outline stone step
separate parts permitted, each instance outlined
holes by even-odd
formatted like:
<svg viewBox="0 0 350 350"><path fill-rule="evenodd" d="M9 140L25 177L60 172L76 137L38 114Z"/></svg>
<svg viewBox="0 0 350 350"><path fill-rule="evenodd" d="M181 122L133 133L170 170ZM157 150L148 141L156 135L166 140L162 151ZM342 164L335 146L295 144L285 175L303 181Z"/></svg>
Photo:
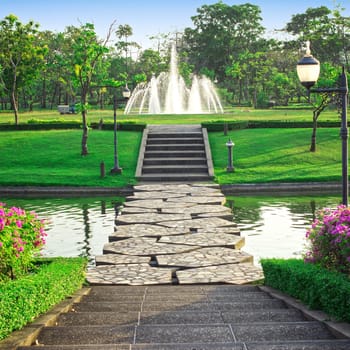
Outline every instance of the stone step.
<svg viewBox="0 0 350 350"><path fill-rule="evenodd" d="M273 349L294 350L349 350L350 346L350 340L304 340L302 341L293 341L259 342L254 342L244 343L240 342L230 343L224 343L220 342L216 343L199 343L157 344L118 345L110 344L98 345L96 344L92 346L90 345L64 345L40 346L40 350L121 350L192 350L196 349L205 350L269 350ZM37 350L38 346L22 346L17 348L17 350Z"/></svg>
<svg viewBox="0 0 350 350"><path fill-rule="evenodd" d="M187 173L185 174L147 174L143 175L139 178L138 179L142 181L157 182L205 182L210 181L214 178L212 176L199 174L193 174Z"/></svg>
<svg viewBox="0 0 350 350"><path fill-rule="evenodd" d="M131 325L76 326L65 326L45 327L38 336L38 344L51 345L107 344L164 344L171 343L175 344L182 343L212 343L257 342L261 344L265 342L307 341L328 340L335 339L328 329L320 322L307 322L274 323L234 324L190 324L177 324L167 325L161 324L141 325L137 326Z"/></svg>
<svg viewBox="0 0 350 350"><path fill-rule="evenodd" d="M169 150L167 151L147 151L144 156L145 159L152 158L177 158L175 157L182 158L187 158L192 157L197 158L201 158L205 157L205 151L203 150Z"/></svg>
<svg viewBox="0 0 350 350"><path fill-rule="evenodd" d="M175 138L173 139L183 138L187 139L194 138L202 138L202 133L201 129L190 131L183 131L179 130L179 131L164 132L152 131L150 128L148 136L149 139L165 139L170 138L168 139Z"/></svg>
<svg viewBox="0 0 350 350"><path fill-rule="evenodd" d="M191 165L189 164L196 165L206 165L207 161L205 157L200 157L196 158L192 157L193 158L189 157L180 158L182 157L170 158L166 158L162 157L164 158L145 158L143 162L144 166L161 165L181 165L179 164L186 165Z"/></svg>
<svg viewBox="0 0 350 350"><path fill-rule="evenodd" d="M203 144L187 144L189 143L179 144L167 143L165 144L156 144L146 145L146 148L145 152L152 151L173 151L192 150L194 151L199 150L205 150Z"/></svg>
<svg viewBox="0 0 350 350"><path fill-rule="evenodd" d="M199 165L185 165L187 166L179 165L166 165L148 166L148 165L143 167L142 172L143 176L145 174L181 174L191 172L189 173L196 174L208 174L208 169L206 165L203 166Z"/></svg>
<svg viewBox="0 0 350 350"><path fill-rule="evenodd" d="M224 302L220 303L216 302L209 303L204 301L187 301L183 299L175 300L169 300L155 301L146 303L138 302L132 303L128 302L108 301L87 301L74 305L74 310L78 312L132 312L141 311L141 304L143 304L142 311L170 311L174 309L181 312L194 311L208 312L217 311L237 311L248 310L285 309L286 307L284 303L279 300L273 299L265 299L257 301L253 301L247 300L243 302Z"/></svg>
<svg viewBox="0 0 350 350"><path fill-rule="evenodd" d="M148 138L147 143L149 145L162 144L166 143L177 144L181 144L185 143L190 144L203 144L203 137L181 137L174 138L176 137L171 138L167 138L161 137L163 138L150 137L152 138Z"/></svg>
<svg viewBox="0 0 350 350"><path fill-rule="evenodd" d="M118 313L114 312L70 312L61 314L57 322L57 326L71 326L96 325L122 325L153 324L220 324L224 323L229 324L242 324L264 322L300 322L306 320L299 311L292 309L272 309L270 310L242 311L227 312L209 311L211 312L172 311L160 312L156 311L132 312L122 312Z"/></svg>
<svg viewBox="0 0 350 350"><path fill-rule="evenodd" d="M182 302L185 298L187 303L190 303L195 301L199 302L210 303L244 302L249 301L255 301L273 300L269 294L257 291L258 292L238 292L223 294L215 294L191 293L187 293L185 289L184 291L178 294L159 293L155 294L135 295L121 294L117 292L113 293L106 293L90 294L83 296L81 303L95 301L101 301L137 303L143 302L144 304L149 303L161 302L170 300L176 302L174 301Z"/></svg>

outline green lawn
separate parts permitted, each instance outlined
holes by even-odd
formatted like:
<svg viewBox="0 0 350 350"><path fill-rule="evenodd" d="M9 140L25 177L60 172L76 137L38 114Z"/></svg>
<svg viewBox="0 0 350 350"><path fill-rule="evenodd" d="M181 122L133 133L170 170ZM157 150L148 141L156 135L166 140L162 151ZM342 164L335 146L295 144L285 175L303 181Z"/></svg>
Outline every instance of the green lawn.
<svg viewBox="0 0 350 350"><path fill-rule="evenodd" d="M243 121L247 120L256 121L268 120L289 121L312 121L312 111L309 109L266 109L256 110L252 108L242 107L234 107L229 109L223 114L207 114L193 115L189 114L179 115L124 115L122 110L118 110L117 117L119 121L128 121L152 124L187 124L221 120L232 121ZM71 115L61 115L55 110L41 110L30 112L21 112L19 116L20 123L26 123L30 120L74 120L81 121L81 117L79 114ZM98 122L102 117L105 122L113 122L113 114L112 109L99 110L97 109L88 110L88 118L89 122ZM323 121L330 120L338 120L338 115L336 110L327 109L323 112L321 117ZM2 111L0 114L0 123L13 123L14 119L13 112L6 112Z"/></svg>
<svg viewBox="0 0 350 350"><path fill-rule="evenodd" d="M0 185L33 185L114 186L119 187L136 183L134 178L141 136L140 132L118 131L120 165L123 169L122 175L110 175L109 171L113 165L113 131L90 130L88 143L90 155L84 157L80 156L81 130L53 130L49 131L32 131L0 132L1 161L0 166ZM304 181L338 181L341 177L341 148L338 128L320 128L318 132L318 150L315 154L309 152L311 129L248 129L232 131L225 137L222 132L209 133L215 170L216 181L222 184L227 183L299 182ZM233 150L235 173L226 173L227 159L227 149L225 145L229 137L236 143ZM104 179L100 178L100 162L105 161L107 175Z"/></svg>
<svg viewBox="0 0 350 350"><path fill-rule="evenodd" d="M113 131L89 131L88 145L89 155L85 157L80 156L82 130L52 130L50 131L32 131L0 132L1 161L0 170L0 185L41 185L45 186L54 185L95 186L113 186L120 187L134 183L134 177L137 161L137 156L142 134L138 132L118 132L119 149L119 162L123 170L122 175L109 176L109 171L113 166L114 159L113 154ZM104 160L107 175L104 179L100 177L100 164Z"/></svg>
<svg viewBox="0 0 350 350"><path fill-rule="evenodd" d="M219 183L249 183L282 182L336 181L341 179L341 142L339 136L339 128L319 128L317 141L318 149L316 153L309 152L311 129L248 129L232 131L225 137L222 132L209 133L216 178ZM234 143L233 154L235 173L226 173L227 159L227 149L225 145L229 137Z"/></svg>

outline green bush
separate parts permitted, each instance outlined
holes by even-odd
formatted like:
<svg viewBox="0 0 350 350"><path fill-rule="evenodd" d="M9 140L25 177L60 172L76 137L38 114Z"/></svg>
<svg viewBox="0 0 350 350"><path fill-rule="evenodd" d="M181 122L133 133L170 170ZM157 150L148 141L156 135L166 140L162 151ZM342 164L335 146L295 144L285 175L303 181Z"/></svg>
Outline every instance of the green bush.
<svg viewBox="0 0 350 350"><path fill-rule="evenodd" d="M329 271L317 265L309 264L300 259L262 259L261 262L264 272L265 278L265 285L272 287L300 300L312 309L318 309L323 311L341 321L350 322L350 280L346 275L336 272Z"/></svg>
<svg viewBox="0 0 350 350"><path fill-rule="evenodd" d="M224 125L226 122L228 130L246 129L269 128L312 128L314 122L310 121L293 121L275 120L253 121L233 121L217 120L219 121L214 121L202 123L202 127L207 128L208 132L224 131ZM336 127L340 127L340 121L318 121L317 125L320 128Z"/></svg>
<svg viewBox="0 0 350 350"><path fill-rule="evenodd" d="M4 280L8 278L14 279L27 273L32 266L34 258L39 254L41 249L45 243L46 234L44 230L44 221L39 219L35 212L27 212L20 208L14 207L8 208L4 203L0 203L0 281Z"/></svg>
<svg viewBox="0 0 350 350"><path fill-rule="evenodd" d="M306 262L319 264L326 269L333 270L350 275L350 209L344 205L340 205L336 209L324 208L317 213L317 217L313 222L311 227L307 232L306 236L309 244L309 249L306 253L304 259Z"/></svg>
<svg viewBox="0 0 350 350"><path fill-rule="evenodd" d="M82 125L80 120L74 120L68 121L63 119L61 120L42 120L30 119L27 123L15 125L6 123L0 124L0 131L9 131L44 130L51 130L74 129L81 129ZM146 126L146 123L140 123L129 121L125 122L118 122L117 125L118 130L129 131L143 131ZM102 129L105 130L114 130L114 123L110 122L104 122ZM99 129L99 122L93 122L88 125L94 129Z"/></svg>
<svg viewBox="0 0 350 350"><path fill-rule="evenodd" d="M47 261L43 259L40 263L37 272L17 280L13 280L0 285L0 339L3 339L15 330L21 329L25 325L41 314L46 312L53 306L65 298L72 294L82 286L85 276L86 263L86 258L59 258Z"/></svg>

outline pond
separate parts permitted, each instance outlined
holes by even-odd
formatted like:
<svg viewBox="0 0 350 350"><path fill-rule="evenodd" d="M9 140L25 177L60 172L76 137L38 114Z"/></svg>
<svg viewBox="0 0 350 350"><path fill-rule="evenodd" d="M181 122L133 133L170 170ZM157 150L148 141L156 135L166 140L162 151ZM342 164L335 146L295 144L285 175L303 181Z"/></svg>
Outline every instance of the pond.
<svg viewBox="0 0 350 350"><path fill-rule="evenodd" d="M228 205L233 209L233 219L237 224L241 231L241 235L245 238L245 244L243 250L253 255L255 263L258 263L260 258L300 258L306 249L306 242L305 237L306 231L310 226L315 217L317 211L324 207L335 207L340 204L341 200L339 196L282 196L266 197L260 196L256 197L248 196L228 197Z"/></svg>
<svg viewBox="0 0 350 350"><path fill-rule="evenodd" d="M261 197L243 196L229 197L227 203L233 210L233 219L238 225L245 240L243 250L253 255L257 264L261 257L279 257L284 258L301 257L305 243L305 233L315 216L315 212L323 207L336 207L340 201L339 196L327 196L308 197L304 196L272 197ZM105 198L95 197L94 198L28 199L4 198L0 199L9 206L19 206L27 210L33 210L37 212L40 218L48 219L47 234L48 232L47 243L42 253L46 257L59 256L71 257L76 256L88 256L92 264L95 255L101 255L104 244L108 242L108 236L113 233L115 216L123 199L116 197L109 197Z"/></svg>

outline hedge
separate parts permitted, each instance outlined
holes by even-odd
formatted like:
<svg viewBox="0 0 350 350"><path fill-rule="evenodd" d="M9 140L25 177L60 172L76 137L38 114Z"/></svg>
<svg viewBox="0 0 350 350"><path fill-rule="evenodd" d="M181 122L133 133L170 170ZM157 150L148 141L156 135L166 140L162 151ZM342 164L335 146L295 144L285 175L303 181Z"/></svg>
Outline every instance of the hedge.
<svg viewBox="0 0 350 350"><path fill-rule="evenodd" d="M6 123L0 124L0 131L16 131L39 130L67 129L82 129L81 121L60 121L62 122L54 121L38 121L34 122L29 120L28 123L15 125L16 124L8 124ZM147 125L143 123L129 122L122 122L117 124L118 130L131 131L142 131ZM103 123L102 130L114 130L114 124L109 122L107 123ZM99 129L99 123L95 122L89 125L90 128L95 129Z"/></svg>
<svg viewBox="0 0 350 350"><path fill-rule="evenodd" d="M57 258L45 263L41 263L37 272L20 279L7 282L0 285L0 339L3 339L15 330L21 329L25 325L41 314L47 311L56 304L72 294L81 287L85 279L85 272L87 261L85 258Z"/></svg>
<svg viewBox="0 0 350 350"><path fill-rule="evenodd" d="M329 315L340 321L350 322L350 280L348 276L337 272L330 271L313 264L307 263L300 259L262 259L261 262L264 272L265 278L265 285L272 287L300 300L312 309L322 310Z"/></svg>
<svg viewBox="0 0 350 350"><path fill-rule="evenodd" d="M313 126L312 121L227 121L229 122L221 121L214 121L202 123L202 127L207 128L208 132L222 131L224 130L224 126L226 123L227 130L245 129L256 128L312 128ZM340 121L319 121L317 124L318 127L340 127Z"/></svg>

